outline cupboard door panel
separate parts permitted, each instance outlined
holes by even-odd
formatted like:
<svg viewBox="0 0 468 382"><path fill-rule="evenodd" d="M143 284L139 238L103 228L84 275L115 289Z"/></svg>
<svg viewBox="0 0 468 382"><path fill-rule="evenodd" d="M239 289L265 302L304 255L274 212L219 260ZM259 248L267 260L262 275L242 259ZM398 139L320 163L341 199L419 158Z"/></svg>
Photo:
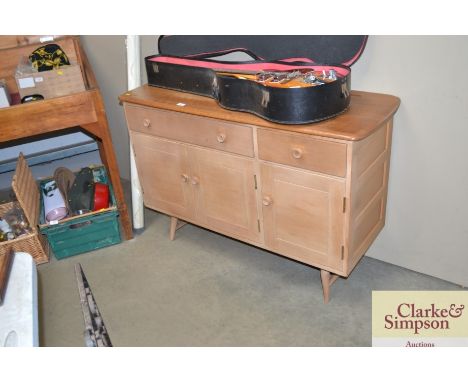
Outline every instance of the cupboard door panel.
<svg viewBox="0 0 468 382"><path fill-rule="evenodd" d="M237 238L260 242L254 173L254 164L252 159L245 158L220 152L198 148L190 148L190 156L193 160L194 169L192 182L195 188L197 219L203 222L205 226Z"/></svg>
<svg viewBox="0 0 468 382"><path fill-rule="evenodd" d="M268 164L261 164L263 204L263 213L265 232L265 239L267 247L284 255L314 266L325 266L341 272L343 268L342 247L344 238L343 229L344 216L343 209L343 200L345 189L345 184L343 180Z"/></svg>
<svg viewBox="0 0 468 382"><path fill-rule="evenodd" d="M190 170L186 147L184 145L160 139L144 134L132 132L131 136L134 149L139 176L144 195L144 202L147 207L178 217L190 219L194 217L193 198L193 191L190 184Z"/></svg>

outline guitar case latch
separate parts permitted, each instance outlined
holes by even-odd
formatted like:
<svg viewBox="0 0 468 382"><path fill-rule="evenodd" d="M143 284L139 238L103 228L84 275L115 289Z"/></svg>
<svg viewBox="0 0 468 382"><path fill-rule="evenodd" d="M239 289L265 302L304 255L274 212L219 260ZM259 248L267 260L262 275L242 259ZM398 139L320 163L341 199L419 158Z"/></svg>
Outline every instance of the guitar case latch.
<svg viewBox="0 0 468 382"><path fill-rule="evenodd" d="M263 108L267 108L270 100L270 93L266 90L262 90L262 96L261 105Z"/></svg>
<svg viewBox="0 0 468 382"><path fill-rule="evenodd" d="M218 83L217 78L216 76L213 77L212 86L212 92L213 98L218 100L219 98L219 87Z"/></svg>
<svg viewBox="0 0 468 382"><path fill-rule="evenodd" d="M341 97L346 99L347 98L348 98L350 94L347 84L347 82L343 82L341 85Z"/></svg>

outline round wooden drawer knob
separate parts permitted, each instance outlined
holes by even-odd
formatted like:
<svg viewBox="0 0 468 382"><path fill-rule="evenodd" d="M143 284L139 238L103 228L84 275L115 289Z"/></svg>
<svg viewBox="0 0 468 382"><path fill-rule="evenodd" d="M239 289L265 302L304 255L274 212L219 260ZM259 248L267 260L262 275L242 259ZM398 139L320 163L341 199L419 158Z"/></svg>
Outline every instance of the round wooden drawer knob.
<svg viewBox="0 0 468 382"><path fill-rule="evenodd" d="M147 128L151 126L151 121L148 119L144 119L143 121L143 125L146 129Z"/></svg>
<svg viewBox="0 0 468 382"><path fill-rule="evenodd" d="M265 198L264 196L262 202L264 206L268 206L272 204L273 202L273 201L269 196L265 196Z"/></svg>
<svg viewBox="0 0 468 382"><path fill-rule="evenodd" d="M221 133L217 135L217 141L220 143L224 143L226 139L226 134L222 133Z"/></svg>
<svg viewBox="0 0 468 382"><path fill-rule="evenodd" d="M296 159L300 159L302 156L302 150L298 148L296 148L292 150L292 156Z"/></svg>
<svg viewBox="0 0 468 382"><path fill-rule="evenodd" d="M189 179L188 175L184 174L182 174L181 177L183 182L186 183L187 183Z"/></svg>
<svg viewBox="0 0 468 382"><path fill-rule="evenodd" d="M191 182L193 185L198 185L199 183L199 178L195 176L193 176Z"/></svg>

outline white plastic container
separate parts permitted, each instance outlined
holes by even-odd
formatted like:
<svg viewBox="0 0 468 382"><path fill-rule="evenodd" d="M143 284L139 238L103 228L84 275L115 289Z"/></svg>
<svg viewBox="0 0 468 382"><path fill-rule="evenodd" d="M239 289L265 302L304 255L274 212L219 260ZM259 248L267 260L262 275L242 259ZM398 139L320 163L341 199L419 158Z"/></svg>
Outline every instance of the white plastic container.
<svg viewBox="0 0 468 382"><path fill-rule="evenodd" d="M55 180L51 180L44 185L43 190L43 197L44 209L45 217L48 222L61 220L67 216L68 212L62 195L56 184Z"/></svg>

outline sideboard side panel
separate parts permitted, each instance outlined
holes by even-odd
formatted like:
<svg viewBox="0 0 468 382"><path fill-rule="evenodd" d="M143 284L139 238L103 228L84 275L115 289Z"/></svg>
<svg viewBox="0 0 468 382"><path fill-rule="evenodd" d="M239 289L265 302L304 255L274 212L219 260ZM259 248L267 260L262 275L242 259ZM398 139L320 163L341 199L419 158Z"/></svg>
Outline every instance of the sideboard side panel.
<svg viewBox="0 0 468 382"><path fill-rule="evenodd" d="M391 149L392 119L390 119L371 135L364 140L351 143L353 151L351 173L351 191L349 239L350 241L349 252L348 275L365 253L385 224L386 205L388 185L389 162Z"/></svg>

